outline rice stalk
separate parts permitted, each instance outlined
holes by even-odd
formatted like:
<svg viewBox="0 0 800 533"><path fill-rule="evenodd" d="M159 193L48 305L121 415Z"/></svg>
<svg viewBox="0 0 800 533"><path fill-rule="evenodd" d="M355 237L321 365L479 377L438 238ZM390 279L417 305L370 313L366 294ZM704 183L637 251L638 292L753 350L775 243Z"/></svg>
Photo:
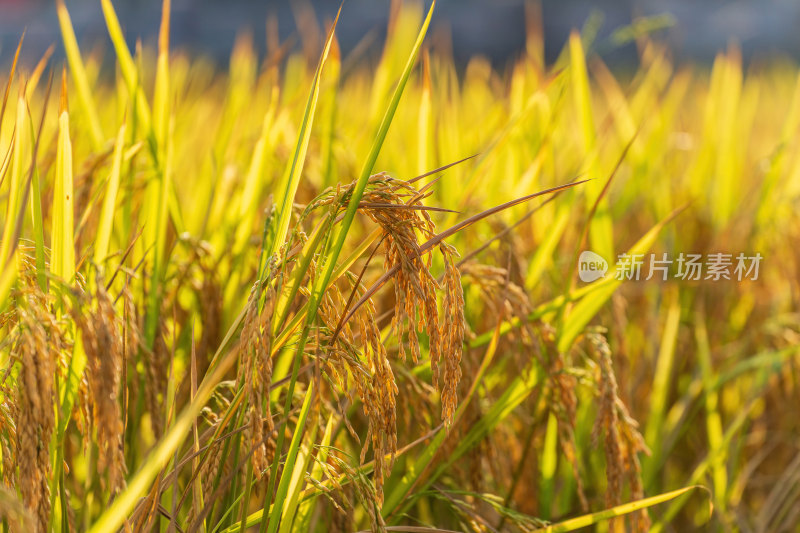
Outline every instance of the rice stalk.
<svg viewBox="0 0 800 533"><path fill-rule="evenodd" d="M50 442L55 429L55 412L53 408L56 396L55 382L56 366L61 344L58 325L46 308L47 298L34 287L30 288L29 307L17 309L20 328L14 356L21 362L15 406L16 416L16 450L14 455L18 464L17 481L23 503L35 520L35 531L46 532L50 522L51 506L50 489L52 461L50 453Z"/></svg>

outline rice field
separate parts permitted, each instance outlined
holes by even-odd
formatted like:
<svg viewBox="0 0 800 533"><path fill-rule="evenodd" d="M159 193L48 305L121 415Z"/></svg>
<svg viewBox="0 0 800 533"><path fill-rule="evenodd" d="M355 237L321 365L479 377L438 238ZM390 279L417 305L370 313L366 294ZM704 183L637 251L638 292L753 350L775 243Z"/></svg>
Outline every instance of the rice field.
<svg viewBox="0 0 800 533"><path fill-rule="evenodd" d="M733 44L708 65L675 62L643 24L617 30L618 42L636 41L640 65L625 72L605 66L591 31L574 31L554 64L546 64L540 11L529 9L526 50L504 70L477 56L458 69L446 44L428 34L434 5L394 2L381 56L341 55L334 20L301 33L302 47L278 40L275 20L268 22L268 51L261 56L247 32L239 35L227 69L170 46L170 0L164 0L158 43L129 48L111 0L100 1L109 36L104 47L89 48L74 33L67 6L57 0L64 64L46 54L37 62L17 61L25 42L2 51L0 131L0 531L328 532L349 531L726 531L800 531L799 388L800 305L800 67L779 57L746 64Z"/></svg>

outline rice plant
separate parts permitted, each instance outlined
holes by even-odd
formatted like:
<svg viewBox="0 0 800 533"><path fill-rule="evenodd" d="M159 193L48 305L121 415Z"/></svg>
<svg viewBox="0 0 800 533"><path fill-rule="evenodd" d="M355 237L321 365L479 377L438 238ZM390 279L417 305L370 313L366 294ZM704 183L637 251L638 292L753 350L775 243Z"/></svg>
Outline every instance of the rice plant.
<svg viewBox="0 0 800 533"><path fill-rule="evenodd" d="M526 51L505 71L476 56L460 71L447 47L433 45L428 35L435 4L394 3L381 58L340 55L335 18L300 52L278 38L275 20L268 23L268 53L261 58L245 32L238 38L226 70L170 46L171 1L164 0L157 47L130 47L111 0L100 0L109 35L105 49L81 50L64 0L56 1L65 64L51 60L52 48L33 65L19 60L24 34L13 54L3 48L5 90L0 111L0 470L2 531L260 531L573 531L798 530L800 470L795 441L800 429L790 411L800 395L794 374L800 338L796 207L800 193L800 69L793 63L770 61L745 68L737 47L719 54L711 67L674 63L669 52L637 25L617 31L638 40L639 68L623 76L605 66L590 31L572 34L555 64L545 64L541 16L531 4ZM687 278L685 255L727 257L729 269ZM646 255L682 258L675 264L633 280L628 259ZM586 249L609 261L605 277L586 284L579 275ZM736 272L736 254L763 257L759 271Z"/></svg>

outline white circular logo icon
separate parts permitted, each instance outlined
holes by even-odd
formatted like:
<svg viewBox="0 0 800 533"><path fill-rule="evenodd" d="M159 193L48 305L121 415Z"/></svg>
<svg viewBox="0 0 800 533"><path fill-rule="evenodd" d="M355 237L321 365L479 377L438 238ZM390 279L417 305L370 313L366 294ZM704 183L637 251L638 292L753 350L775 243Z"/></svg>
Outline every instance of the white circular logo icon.
<svg viewBox="0 0 800 533"><path fill-rule="evenodd" d="M608 272L608 263L603 257L596 253L588 250L581 252L579 259L579 277L583 282L590 283L603 277Z"/></svg>

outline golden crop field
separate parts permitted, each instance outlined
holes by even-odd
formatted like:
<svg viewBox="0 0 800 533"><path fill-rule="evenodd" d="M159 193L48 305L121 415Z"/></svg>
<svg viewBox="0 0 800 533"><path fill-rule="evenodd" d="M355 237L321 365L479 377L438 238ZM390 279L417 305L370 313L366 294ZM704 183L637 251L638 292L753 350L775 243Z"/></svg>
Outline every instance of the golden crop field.
<svg viewBox="0 0 800 533"><path fill-rule="evenodd" d="M617 73L596 54L591 32L573 32L556 62L545 64L542 26L531 16L525 51L505 70L477 56L460 69L446 47L431 47L427 35L434 6L395 2L381 57L341 56L333 20L303 53L272 35L266 57L241 33L227 68L170 46L170 1L165 0L157 47L129 47L111 0L100 1L109 36L106 48L79 48L66 5L56 2L66 61L18 62L19 49L2 49L0 132L0 531L180 532L399 531L800 531L800 390L796 374L800 337L800 68L784 58L744 63L733 44L709 65L673 61L671 51L639 27L622 28L616 35L636 42L639 67Z"/></svg>

